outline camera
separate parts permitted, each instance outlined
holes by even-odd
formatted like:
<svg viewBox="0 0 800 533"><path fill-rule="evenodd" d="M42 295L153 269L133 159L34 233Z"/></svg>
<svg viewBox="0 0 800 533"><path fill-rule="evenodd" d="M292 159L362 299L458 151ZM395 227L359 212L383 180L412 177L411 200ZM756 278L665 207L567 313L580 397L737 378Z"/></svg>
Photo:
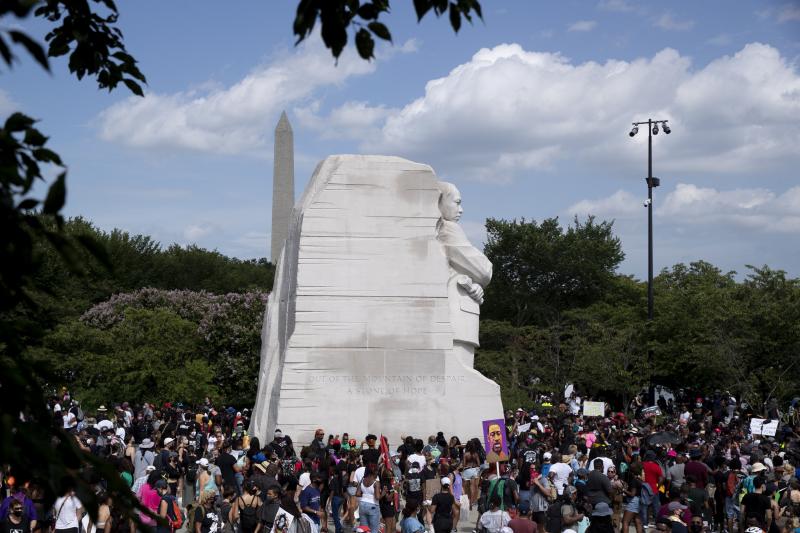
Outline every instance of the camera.
<svg viewBox="0 0 800 533"><path fill-rule="evenodd" d="M643 202L643 206L645 207L649 207L652 203L652 200L648 198Z"/></svg>

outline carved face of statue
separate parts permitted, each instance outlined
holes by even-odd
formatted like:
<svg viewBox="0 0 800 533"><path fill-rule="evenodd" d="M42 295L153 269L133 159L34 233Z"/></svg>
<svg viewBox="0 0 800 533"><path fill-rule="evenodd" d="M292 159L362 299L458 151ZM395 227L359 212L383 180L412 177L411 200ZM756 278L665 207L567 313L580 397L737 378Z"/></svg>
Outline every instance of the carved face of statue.
<svg viewBox="0 0 800 533"><path fill-rule="evenodd" d="M463 212L461 196L460 192L454 186L450 190L443 192L440 199L439 206L442 216L445 220L455 222L459 221Z"/></svg>

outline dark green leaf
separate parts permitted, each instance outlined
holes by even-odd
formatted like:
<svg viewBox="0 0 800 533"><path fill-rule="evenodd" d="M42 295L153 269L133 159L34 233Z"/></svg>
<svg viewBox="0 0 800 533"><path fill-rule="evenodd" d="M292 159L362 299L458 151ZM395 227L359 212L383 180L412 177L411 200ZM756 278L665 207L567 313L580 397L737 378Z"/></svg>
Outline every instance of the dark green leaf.
<svg viewBox="0 0 800 533"><path fill-rule="evenodd" d="M12 30L8 32L12 41L24 46L33 57L45 70L50 71L49 62L42 46L40 45L25 34L19 31Z"/></svg>
<svg viewBox="0 0 800 533"><path fill-rule="evenodd" d="M1 35L0 38L0 55L9 67L12 65L13 56L10 51L10 50Z"/></svg>
<svg viewBox="0 0 800 533"><path fill-rule="evenodd" d="M43 205L43 213L56 215L61 209L64 206L66 198L65 173L62 172L56 179L50 187Z"/></svg>
<svg viewBox="0 0 800 533"><path fill-rule="evenodd" d="M366 29L362 28L356 33L356 47L359 54L362 58L368 60L374 57L374 41L369 33Z"/></svg>
<svg viewBox="0 0 800 533"><path fill-rule="evenodd" d="M450 22L453 29L457 34L461 26L461 16L458 7L454 2L450 4L449 14Z"/></svg>
<svg viewBox="0 0 800 533"><path fill-rule="evenodd" d="M32 155L39 161L44 162L48 162L63 166L60 156L51 150L44 148L38 148L31 151Z"/></svg>
<svg viewBox="0 0 800 533"><path fill-rule="evenodd" d="M377 18L379 13L375 5L370 3L367 3L358 8L358 16L365 20L373 20Z"/></svg>
<svg viewBox="0 0 800 533"><path fill-rule="evenodd" d="M391 35L387 27L383 24L379 22L372 22L368 24L368 27L375 35L384 40L391 41L392 40Z"/></svg>
<svg viewBox="0 0 800 533"><path fill-rule="evenodd" d="M24 142L30 145L40 147L46 143L47 139L44 135L34 128L28 128L25 133Z"/></svg>
<svg viewBox="0 0 800 533"><path fill-rule="evenodd" d="M331 51L334 57L338 58L347 43L348 37L345 25L339 14L330 9L323 10L320 17L322 25L321 34L323 41Z"/></svg>
<svg viewBox="0 0 800 533"><path fill-rule="evenodd" d="M37 199L28 198L23 200L17 205L17 209L21 211L25 211L34 209L40 203Z"/></svg>
<svg viewBox="0 0 800 533"><path fill-rule="evenodd" d="M431 8L432 4L430 0L414 0L414 7L418 18L418 22L422 20L422 19Z"/></svg>
<svg viewBox="0 0 800 533"><path fill-rule="evenodd" d="M126 78L122 80L129 89L135 94L139 96L144 96L143 91L140 85L134 81Z"/></svg>
<svg viewBox="0 0 800 533"><path fill-rule="evenodd" d="M19 112L15 112L6 120L4 129L9 132L18 132L26 129L33 125L35 121L29 117Z"/></svg>

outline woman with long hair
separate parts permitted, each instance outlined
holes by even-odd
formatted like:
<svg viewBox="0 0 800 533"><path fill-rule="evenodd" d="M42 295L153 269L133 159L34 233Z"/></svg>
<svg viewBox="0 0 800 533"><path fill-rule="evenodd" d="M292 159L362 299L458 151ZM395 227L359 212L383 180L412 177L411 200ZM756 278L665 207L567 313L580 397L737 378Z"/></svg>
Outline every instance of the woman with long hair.
<svg viewBox="0 0 800 533"><path fill-rule="evenodd" d="M634 463L629 468L627 472L628 480L623 492L624 496L624 510L621 533L628 533L631 521L633 519L637 533L642 533L643 526L639 510L642 482L642 470L641 463Z"/></svg>
<svg viewBox="0 0 800 533"><path fill-rule="evenodd" d="M378 532L380 524L380 510L378 504L378 500L381 493L381 484L378 480L374 471L368 466L365 471L364 476L359 484L356 495L358 498L359 519L360 525L367 525L371 532Z"/></svg>
<svg viewBox="0 0 800 533"><path fill-rule="evenodd" d="M380 513L384 523L384 533L395 533L396 527L396 519L399 502L399 496L396 490L394 479L394 474L389 470L385 470L381 479L381 489L379 505L380 509Z"/></svg>
<svg viewBox="0 0 800 533"><path fill-rule="evenodd" d="M479 477L481 460L479 452L476 450L474 441L471 440L466 443L462 460L463 470L462 476L466 493L469 499L470 511L477 502L479 493L480 481Z"/></svg>
<svg viewBox="0 0 800 533"><path fill-rule="evenodd" d="M258 533L262 527L258 517L258 512L262 504L262 501L258 494L258 489L254 482L248 479L244 483L244 493L235 499L231 512L231 523L239 523L241 533Z"/></svg>

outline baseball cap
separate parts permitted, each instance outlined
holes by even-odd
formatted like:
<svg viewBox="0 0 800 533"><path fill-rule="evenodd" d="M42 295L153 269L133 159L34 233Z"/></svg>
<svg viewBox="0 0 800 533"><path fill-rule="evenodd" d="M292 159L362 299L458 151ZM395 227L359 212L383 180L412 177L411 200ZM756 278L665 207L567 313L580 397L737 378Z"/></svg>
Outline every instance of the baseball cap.
<svg viewBox="0 0 800 533"><path fill-rule="evenodd" d="M443 478L441 478L441 485L446 486L450 485L451 483L449 478L445 477Z"/></svg>
<svg viewBox="0 0 800 533"><path fill-rule="evenodd" d="M668 507L669 511L673 511L677 509L682 510L688 509L686 508L688 507L682 504L678 501L673 501L668 504Z"/></svg>

